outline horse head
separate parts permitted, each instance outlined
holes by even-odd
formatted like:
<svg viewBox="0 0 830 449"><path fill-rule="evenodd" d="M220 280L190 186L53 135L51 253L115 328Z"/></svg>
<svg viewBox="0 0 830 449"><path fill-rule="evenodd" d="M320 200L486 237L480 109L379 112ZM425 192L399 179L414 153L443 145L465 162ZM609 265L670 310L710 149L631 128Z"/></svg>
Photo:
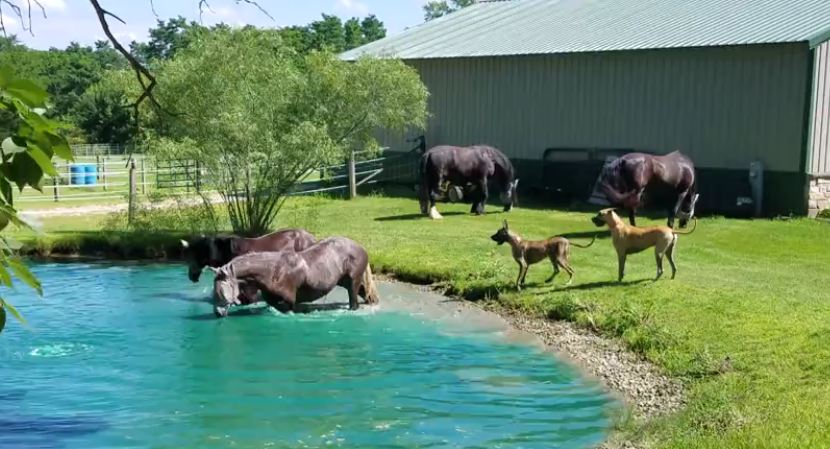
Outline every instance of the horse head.
<svg viewBox="0 0 830 449"><path fill-rule="evenodd" d="M240 287L238 279L236 278L234 268L231 263L220 268L208 267L215 273L214 286L214 312L217 318L227 317L230 306L241 304L239 300L240 292Z"/></svg>
<svg viewBox="0 0 830 449"><path fill-rule="evenodd" d="M507 212L518 206L518 197L517 188L519 179L515 179L508 182L506 187L503 190L500 196L503 204L504 204L504 211Z"/></svg>
<svg viewBox="0 0 830 449"><path fill-rule="evenodd" d="M230 254L226 254L230 249L230 238L226 237L208 237L202 234L200 237L188 240L181 240L184 258L188 263L188 276L191 281L195 283L199 281L202 270L207 266L216 267L225 263Z"/></svg>
<svg viewBox="0 0 830 449"><path fill-rule="evenodd" d="M677 214L680 228L685 228L690 220L695 217L695 209L700 195L696 193L692 195L684 193L682 198L680 200L680 207Z"/></svg>

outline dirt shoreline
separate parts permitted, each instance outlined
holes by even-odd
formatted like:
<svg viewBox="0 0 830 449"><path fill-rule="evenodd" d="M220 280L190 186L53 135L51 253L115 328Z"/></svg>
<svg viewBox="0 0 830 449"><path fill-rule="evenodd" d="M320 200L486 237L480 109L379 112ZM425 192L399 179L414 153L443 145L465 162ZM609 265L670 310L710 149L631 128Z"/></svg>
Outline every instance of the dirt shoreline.
<svg viewBox="0 0 830 449"><path fill-rule="evenodd" d="M509 310L493 302L482 305L456 297L451 297L455 314L468 315L473 319L479 319L482 312L492 314L503 320L514 330L535 336L547 349L572 363L590 377L595 378L612 393L624 401L637 419L650 419L677 411L685 404L682 383L666 375L656 366L624 347L621 342L601 336L589 330L580 328L571 323L535 317ZM385 282L407 284L444 297L448 297L441 291L429 285L417 285L399 280L394 275L385 274L376 276Z"/></svg>

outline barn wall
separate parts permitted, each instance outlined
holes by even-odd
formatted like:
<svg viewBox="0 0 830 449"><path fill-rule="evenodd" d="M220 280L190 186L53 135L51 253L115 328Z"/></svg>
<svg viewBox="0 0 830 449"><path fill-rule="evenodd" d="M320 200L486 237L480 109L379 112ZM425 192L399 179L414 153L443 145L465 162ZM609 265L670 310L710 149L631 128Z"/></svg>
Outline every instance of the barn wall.
<svg viewBox="0 0 830 449"><path fill-rule="evenodd" d="M750 162L759 158L768 170L766 180L776 193L765 202L776 212L806 212L804 161L805 120L810 54L806 44L776 45L555 55L410 61L429 89L431 118L426 134L428 145L487 143L501 148L524 168L523 177L539 176L538 162L546 148L626 148L663 153L678 149L692 157L713 190L701 187L712 209L728 208L741 195L748 193L747 174ZM387 135L384 142L393 148L407 148L399 136Z"/></svg>
<svg viewBox="0 0 830 449"><path fill-rule="evenodd" d="M810 140L810 150L811 156L809 170L811 174L822 175L820 174L830 175L830 42L826 42L815 49L814 77L813 88L813 100L811 113L812 121Z"/></svg>

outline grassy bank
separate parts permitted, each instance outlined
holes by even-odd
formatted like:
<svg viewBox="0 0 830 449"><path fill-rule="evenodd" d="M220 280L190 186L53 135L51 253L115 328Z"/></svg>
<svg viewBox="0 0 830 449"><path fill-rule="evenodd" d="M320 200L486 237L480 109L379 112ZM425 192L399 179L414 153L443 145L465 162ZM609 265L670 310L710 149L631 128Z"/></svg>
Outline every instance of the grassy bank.
<svg viewBox="0 0 830 449"><path fill-rule="evenodd" d="M467 215L468 206L444 205L445 220L434 223L415 214L419 208L414 200L375 197L352 201L300 200L291 203L281 216L279 226L303 226L319 236L348 235L368 247L375 270L391 272L407 280L441 283L455 293L474 299L495 298L504 305L532 314L570 320L625 341L627 345L688 384L689 406L682 413L656 422L626 427L632 438L655 442L657 448L805 448L830 447L830 315L830 225L808 220L752 221L711 218L701 220L695 235L679 238L678 279L650 282L655 270L651 252L630 257L625 284L616 284L616 258L606 233L591 249L574 248L572 262L577 272L573 287L563 289L564 275L554 286L541 284L551 272L547 263L531 267L526 289L519 294L511 287L517 270L507 247L497 247L489 238L505 217L524 238L539 238L557 234L574 234L573 241L587 242L595 231L589 214L525 208L506 214L495 212L481 218ZM82 251L107 255L116 246L126 256L175 255L178 235L134 236L94 232L97 218L81 217L44 221L45 236L27 246L40 253Z"/></svg>

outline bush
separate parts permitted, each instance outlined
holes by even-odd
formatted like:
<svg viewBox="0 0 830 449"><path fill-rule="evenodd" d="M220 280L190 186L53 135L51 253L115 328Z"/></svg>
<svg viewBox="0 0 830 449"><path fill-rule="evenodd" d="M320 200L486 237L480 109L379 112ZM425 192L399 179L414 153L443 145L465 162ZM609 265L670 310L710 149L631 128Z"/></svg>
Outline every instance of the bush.
<svg viewBox="0 0 830 449"><path fill-rule="evenodd" d="M152 193L145 198L141 198L136 202L132 223L129 222L129 212L125 210L110 214L103 226L104 231L111 232L130 232L142 234L158 234L173 233L193 235L215 233L222 229L221 209L212 204L196 203L193 198L184 197L179 195L167 195L159 193Z"/></svg>
<svg viewBox="0 0 830 449"><path fill-rule="evenodd" d="M821 211L820 211L817 216L819 218L826 219L830 219L830 209L825 209Z"/></svg>

